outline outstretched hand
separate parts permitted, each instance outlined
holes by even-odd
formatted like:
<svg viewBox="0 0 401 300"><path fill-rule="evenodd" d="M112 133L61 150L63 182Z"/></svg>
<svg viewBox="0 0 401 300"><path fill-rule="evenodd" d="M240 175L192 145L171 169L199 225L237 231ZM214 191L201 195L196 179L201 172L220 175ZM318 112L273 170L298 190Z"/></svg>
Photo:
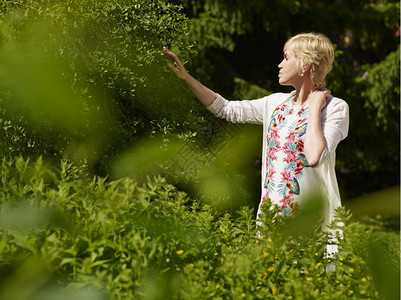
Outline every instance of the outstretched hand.
<svg viewBox="0 0 401 300"><path fill-rule="evenodd" d="M177 77L184 80L185 79L189 76L188 72L185 69L182 62L181 61L176 54L172 52L168 49L165 46L163 54L169 57L171 63L168 64L169 67L174 73Z"/></svg>
<svg viewBox="0 0 401 300"><path fill-rule="evenodd" d="M217 97L219 95L203 85L188 73L184 68L183 64L177 56L177 55L172 52L168 49L164 47L164 53L170 60L169 67L174 73L177 77L185 81L186 84L192 92L197 98L204 106L208 106L212 104Z"/></svg>

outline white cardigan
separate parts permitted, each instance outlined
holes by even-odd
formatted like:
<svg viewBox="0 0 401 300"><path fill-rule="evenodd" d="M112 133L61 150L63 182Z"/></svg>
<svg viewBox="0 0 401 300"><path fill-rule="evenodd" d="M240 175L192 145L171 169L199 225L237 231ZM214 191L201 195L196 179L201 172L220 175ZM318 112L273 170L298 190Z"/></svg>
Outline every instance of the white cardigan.
<svg viewBox="0 0 401 300"><path fill-rule="evenodd" d="M315 168L321 178L327 192L328 202L328 206L325 210L324 223L324 227L333 221L335 209L341 206L341 202L339 190L335 172L335 151L338 143L346 137L348 133L349 121L349 108L347 104L344 100L332 96L326 106L322 111L321 118L322 129L326 143L326 147L321 156L319 163ZM255 100L229 101L219 95L212 104L206 108L218 117L236 123L246 123L263 124L263 136L266 137L271 117L275 109L289 98L293 93L277 93ZM262 149L262 166L261 191L263 191L263 183L265 182L266 170L266 161L267 141L264 137Z"/></svg>

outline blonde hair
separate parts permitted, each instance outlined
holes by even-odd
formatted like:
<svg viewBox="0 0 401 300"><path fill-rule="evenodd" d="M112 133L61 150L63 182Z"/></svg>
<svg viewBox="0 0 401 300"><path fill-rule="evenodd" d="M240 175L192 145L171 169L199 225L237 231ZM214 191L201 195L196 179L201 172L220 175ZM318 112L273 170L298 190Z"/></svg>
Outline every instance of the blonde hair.
<svg viewBox="0 0 401 300"><path fill-rule="evenodd" d="M334 50L331 42L325 35L318 33L301 33L289 39L284 46L284 52L291 46L294 54L298 61L298 73L301 73L302 68L309 66L310 68L310 79L315 84L317 89L321 89L325 87L326 83L325 79L327 74L331 71L334 60Z"/></svg>

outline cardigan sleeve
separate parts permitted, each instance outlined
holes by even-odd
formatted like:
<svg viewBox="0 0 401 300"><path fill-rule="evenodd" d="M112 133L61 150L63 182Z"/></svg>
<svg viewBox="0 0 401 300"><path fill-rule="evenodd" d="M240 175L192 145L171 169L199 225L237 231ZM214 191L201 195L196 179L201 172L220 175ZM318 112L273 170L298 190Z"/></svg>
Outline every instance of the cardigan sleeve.
<svg viewBox="0 0 401 300"><path fill-rule="evenodd" d="M263 124L264 112L265 107L266 103L268 97L252 100L228 101L219 95L212 104L206 107L208 110L218 117L234 123L246 123Z"/></svg>
<svg viewBox="0 0 401 300"><path fill-rule="evenodd" d="M340 141L346 138L348 134L349 122L349 109L348 105L344 100L337 98L332 98L326 107L322 112L322 119L321 121L323 134L326 142L326 146L320 158L319 164L316 166L319 166L324 163L331 153L335 151Z"/></svg>

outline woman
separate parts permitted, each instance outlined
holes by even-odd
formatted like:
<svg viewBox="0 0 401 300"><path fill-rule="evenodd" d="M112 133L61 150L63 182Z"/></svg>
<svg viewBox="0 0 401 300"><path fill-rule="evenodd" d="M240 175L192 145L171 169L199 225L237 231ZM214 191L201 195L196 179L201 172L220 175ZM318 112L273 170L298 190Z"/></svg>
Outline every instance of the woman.
<svg viewBox="0 0 401 300"><path fill-rule="evenodd" d="M262 173L262 189L260 205L269 197L274 204L280 205L283 215L295 214L302 205L302 200L311 194L320 193L327 201L323 216L323 226L334 220L334 211L341 203L335 172L335 150L339 142L347 136L349 121L348 105L342 100L331 95L329 90L325 89L325 77L332 68L334 57L333 45L325 35L313 33L295 35L287 41L284 47L284 58L278 66L279 70L278 77L280 85L293 86L294 91L290 93L276 93L257 100L228 101L193 78L184 68L182 63L174 53L165 48L165 54L174 62L168 66L178 77L185 81L189 88L204 106L218 117L234 122L263 124Z"/></svg>

